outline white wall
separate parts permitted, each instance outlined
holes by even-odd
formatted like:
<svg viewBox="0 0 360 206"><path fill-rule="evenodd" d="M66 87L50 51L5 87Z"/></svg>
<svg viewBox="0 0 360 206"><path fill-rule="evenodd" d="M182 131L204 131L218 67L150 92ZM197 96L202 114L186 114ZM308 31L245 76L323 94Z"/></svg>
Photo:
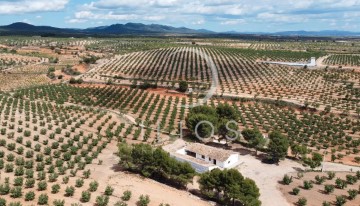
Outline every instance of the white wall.
<svg viewBox="0 0 360 206"><path fill-rule="evenodd" d="M196 172L200 173L204 173L212 170L218 167L216 166L204 166L188 160L186 159L180 158L182 157L173 156L175 159L181 162L187 162L194 168Z"/></svg>

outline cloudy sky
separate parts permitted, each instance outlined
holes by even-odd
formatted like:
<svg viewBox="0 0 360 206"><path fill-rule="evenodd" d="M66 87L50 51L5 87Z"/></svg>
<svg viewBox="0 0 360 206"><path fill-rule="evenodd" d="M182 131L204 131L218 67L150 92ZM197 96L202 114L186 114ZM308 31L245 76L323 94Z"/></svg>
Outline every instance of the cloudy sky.
<svg viewBox="0 0 360 206"><path fill-rule="evenodd" d="M201 28L217 31L268 32L295 30L337 30L360 31L360 0L0 0L0 24L3 25L15 22L25 22L37 25L47 25L70 28L85 28L119 23L136 22L148 24L152 23L169 25L178 27Z"/></svg>

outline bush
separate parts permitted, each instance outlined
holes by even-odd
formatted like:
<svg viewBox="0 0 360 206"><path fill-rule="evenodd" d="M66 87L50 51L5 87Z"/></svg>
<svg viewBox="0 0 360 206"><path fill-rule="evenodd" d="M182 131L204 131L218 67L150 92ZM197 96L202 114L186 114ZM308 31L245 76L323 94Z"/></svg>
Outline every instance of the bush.
<svg viewBox="0 0 360 206"><path fill-rule="evenodd" d="M84 202L89 202L91 198L91 193L88 191L83 191L81 195L81 202L86 203Z"/></svg>
<svg viewBox="0 0 360 206"><path fill-rule="evenodd" d="M117 201L119 202L116 202L114 206L128 206L128 204L127 203L122 201Z"/></svg>
<svg viewBox="0 0 360 206"><path fill-rule="evenodd" d="M0 198L0 206L6 206L6 200L2 198Z"/></svg>
<svg viewBox="0 0 360 206"><path fill-rule="evenodd" d="M182 92L186 92L188 88L188 83L185 81L181 81L179 84L179 91Z"/></svg>
<svg viewBox="0 0 360 206"><path fill-rule="evenodd" d="M320 185L325 182L326 177L323 176L321 177L318 175L315 176L316 183Z"/></svg>
<svg viewBox="0 0 360 206"><path fill-rule="evenodd" d="M99 184L97 183L99 182L94 181L90 183L89 187L89 191L91 192L95 192L97 189Z"/></svg>
<svg viewBox="0 0 360 206"><path fill-rule="evenodd" d="M334 186L332 185L325 185L324 188L325 193L328 194L332 193L334 190Z"/></svg>
<svg viewBox="0 0 360 206"><path fill-rule="evenodd" d="M104 193L105 195L110 196L112 195L114 190L111 186L107 186Z"/></svg>
<svg viewBox="0 0 360 206"><path fill-rule="evenodd" d="M292 181L292 177L293 179L292 175L290 178L288 175L284 175L283 180L282 181L284 185L289 185Z"/></svg>
<svg viewBox="0 0 360 206"><path fill-rule="evenodd" d="M298 188L293 188L292 192L294 195L298 195L300 191L300 189Z"/></svg>
<svg viewBox="0 0 360 206"><path fill-rule="evenodd" d="M38 189L39 191L43 191L47 189L47 185L46 181L42 181L38 182Z"/></svg>
<svg viewBox="0 0 360 206"><path fill-rule="evenodd" d="M355 176L350 175L346 175L346 179L347 183L352 185L357 182L358 178Z"/></svg>
<svg viewBox="0 0 360 206"><path fill-rule="evenodd" d="M298 205L301 206L306 206L307 204L307 199L303 197L301 198L299 198L297 202Z"/></svg>
<svg viewBox="0 0 360 206"><path fill-rule="evenodd" d="M324 201L322 204L322 206L331 206L330 202Z"/></svg>
<svg viewBox="0 0 360 206"><path fill-rule="evenodd" d="M25 194L25 201L31 201L35 199L35 193L31 191Z"/></svg>
<svg viewBox="0 0 360 206"><path fill-rule="evenodd" d="M22 188L20 187L15 187L11 189L10 192L10 196L13 198L18 198L22 196Z"/></svg>
<svg viewBox="0 0 360 206"><path fill-rule="evenodd" d="M346 202L346 201L345 197L341 196L336 196L336 201L335 202L336 206L343 206Z"/></svg>
<svg viewBox="0 0 360 206"><path fill-rule="evenodd" d="M52 186L52 191L50 191L54 194L58 193L60 189L60 185L58 184L56 184Z"/></svg>
<svg viewBox="0 0 360 206"><path fill-rule="evenodd" d="M351 189L349 190L348 191L350 201L351 200L355 199L359 192L358 191L358 190Z"/></svg>
<svg viewBox="0 0 360 206"><path fill-rule="evenodd" d="M67 188L66 186L65 192L65 196L69 197L74 195L75 189L73 186L68 186Z"/></svg>
<svg viewBox="0 0 360 206"><path fill-rule="evenodd" d="M96 199L96 205L99 206L107 206L109 201L109 196L107 196L101 195L103 196L98 196Z"/></svg>
<svg viewBox="0 0 360 206"><path fill-rule="evenodd" d="M84 183L84 180L82 179L77 179L75 185L77 187L82 187Z"/></svg>
<svg viewBox="0 0 360 206"><path fill-rule="evenodd" d="M137 200L137 205L140 206L148 206L149 202L150 204L150 199L148 195L144 196L145 195L141 195L139 198L138 202Z"/></svg>
<svg viewBox="0 0 360 206"><path fill-rule="evenodd" d="M331 180L336 176L335 172L327 172L328 178L330 180Z"/></svg>
<svg viewBox="0 0 360 206"><path fill-rule="evenodd" d="M125 192L124 190L123 196L120 198L124 201L129 201L131 199L132 193L131 191L127 190Z"/></svg>
<svg viewBox="0 0 360 206"><path fill-rule="evenodd" d="M346 181L339 178L337 178L335 182L337 187L337 188L342 189L346 188L347 186L347 185Z"/></svg>
<svg viewBox="0 0 360 206"><path fill-rule="evenodd" d="M65 205L65 201L63 200L54 200L53 203L54 206L64 206Z"/></svg>
<svg viewBox="0 0 360 206"><path fill-rule="evenodd" d="M304 188L307 190L311 189L312 187L313 189L313 186L311 182L309 181L304 181L303 184L304 184Z"/></svg>
<svg viewBox="0 0 360 206"><path fill-rule="evenodd" d="M38 205L47 205L48 203L48 195L46 194L41 194L38 199Z"/></svg>

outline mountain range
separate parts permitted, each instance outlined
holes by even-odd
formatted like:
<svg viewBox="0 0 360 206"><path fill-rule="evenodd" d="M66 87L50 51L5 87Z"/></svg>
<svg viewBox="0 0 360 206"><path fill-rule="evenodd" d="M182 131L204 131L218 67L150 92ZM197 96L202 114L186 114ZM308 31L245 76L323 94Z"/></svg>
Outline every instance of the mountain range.
<svg viewBox="0 0 360 206"><path fill-rule="evenodd" d="M217 35L261 35L284 36L301 36L308 37L306 36L337 37L360 37L360 32L354 32L333 30L317 31L287 31L270 33L258 32L239 32L235 31L223 32L216 32L203 29L191 29L184 27L175 27L157 24L149 24L149 25L138 23L117 24L83 29L63 28L59 28L48 26L36 26L26 23L19 22L4 26L0 26L0 35L29 35L52 36L108 36L131 35L154 35L208 35L212 36Z"/></svg>

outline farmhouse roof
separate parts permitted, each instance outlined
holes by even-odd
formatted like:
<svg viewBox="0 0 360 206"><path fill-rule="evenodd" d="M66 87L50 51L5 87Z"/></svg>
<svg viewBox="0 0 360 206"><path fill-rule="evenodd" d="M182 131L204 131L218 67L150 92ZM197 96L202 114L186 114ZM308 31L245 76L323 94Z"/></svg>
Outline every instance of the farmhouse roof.
<svg viewBox="0 0 360 206"><path fill-rule="evenodd" d="M200 155L203 155L212 159L215 159L222 162L227 160L230 156L234 154L238 154L238 153L227 150L222 149L213 147L198 143L194 143L187 146L186 146L185 150L196 153Z"/></svg>

